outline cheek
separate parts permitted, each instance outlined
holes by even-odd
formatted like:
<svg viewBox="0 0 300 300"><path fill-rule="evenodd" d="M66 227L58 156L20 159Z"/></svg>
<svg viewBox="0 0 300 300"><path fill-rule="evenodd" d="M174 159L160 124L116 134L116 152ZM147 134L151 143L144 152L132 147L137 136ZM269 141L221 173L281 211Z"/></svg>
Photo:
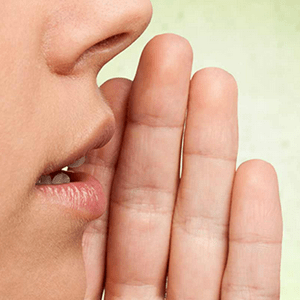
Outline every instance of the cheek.
<svg viewBox="0 0 300 300"><path fill-rule="evenodd" d="M1 192L0 201L10 203L12 209L16 205L20 198L26 195L28 183L31 179L31 169L34 168L34 159L29 157L28 153L33 153L37 156L38 138L34 129L40 127L40 120L36 118L40 96L39 84L43 70L42 69L40 46L40 39L41 35L40 31L42 15L38 10L38 2L30 1L25 6L23 1L17 0L9 3L1 7L0 44L1 53L0 60L0 97L1 101L0 118L0 145L2 157L0 161L1 170L6 170L0 173ZM8 210L8 203L6 207Z"/></svg>
<svg viewBox="0 0 300 300"><path fill-rule="evenodd" d="M74 276L69 279L74 281L74 291L80 294L84 288L84 272L81 243L84 221L75 220L64 216L61 208L39 203L32 196L32 185L35 181L41 163L49 153L45 152L52 147L56 147L55 142L48 138L56 131L50 124L58 124L61 116L56 113L61 109L52 101L59 98L49 99L55 89L49 87L50 73L43 59L41 48L42 27L44 17L38 1L29 1L25 6L22 0L16 0L10 5L5 5L1 8L0 43L1 54L0 59L0 139L1 156L0 161L0 229L0 265L4 264L6 270L15 270L20 285L24 284L24 290L30 288L30 283L25 281L22 270L26 273L30 270L37 270L33 277L40 276L46 287L48 278L59 277L67 283L66 270L74 269ZM0 275L0 295L9 279ZM20 262L17 269L15 265L16 260ZM61 284L54 280L51 284ZM35 291L44 291L44 287Z"/></svg>
<svg viewBox="0 0 300 300"><path fill-rule="evenodd" d="M43 126L42 116L38 110L39 94L37 83L40 76L34 67L24 66L20 61L19 68L10 73L6 76L4 81L0 79L1 101L0 120L0 139L1 157L0 162L1 170L5 170L5 172L0 172L0 180L1 190L0 201L5 203L7 215L13 212L11 210L20 207L20 199L27 198L30 190L30 182L32 182L37 167L36 165L42 154L40 138L39 133ZM24 76L24 74L31 74L31 76ZM0 70L1 76L4 74ZM8 81L10 85L6 84Z"/></svg>
<svg viewBox="0 0 300 300"><path fill-rule="evenodd" d="M0 227L5 226L4 220L18 211L29 201L29 196L38 168L38 164L43 158L43 149L47 149L51 141L44 139L42 134L47 126L46 118L48 109L43 96L47 90L47 76L48 72L41 49L43 28L46 10L44 1L31 0L26 2L19 0L14 0L1 7L0 16L1 20L0 31L0 99L1 103L0 116L0 147L1 151L0 168L6 172L0 172L0 185L1 189L0 200L3 209L0 215Z"/></svg>

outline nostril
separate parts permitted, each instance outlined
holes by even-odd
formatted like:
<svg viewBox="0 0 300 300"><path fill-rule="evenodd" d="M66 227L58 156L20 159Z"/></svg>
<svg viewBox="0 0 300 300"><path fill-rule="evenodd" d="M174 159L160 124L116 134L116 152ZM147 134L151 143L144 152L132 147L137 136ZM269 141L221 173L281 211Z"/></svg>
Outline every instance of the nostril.
<svg viewBox="0 0 300 300"><path fill-rule="evenodd" d="M97 55L97 59L99 64L103 64L102 60L108 61L116 55L113 54L117 54L120 50L120 48L125 48L123 44L128 40L129 33L122 33L110 37L95 44L83 52L78 58L75 63L75 65L79 66L83 61L85 61L89 60L96 55ZM100 54L105 54L103 53L107 53L106 55L102 55Z"/></svg>
<svg viewBox="0 0 300 300"><path fill-rule="evenodd" d="M129 33L121 33L108 38L104 40L97 43L88 49L87 52L93 52L101 50L104 50L105 48L109 48L114 46L120 43L125 39L128 34Z"/></svg>

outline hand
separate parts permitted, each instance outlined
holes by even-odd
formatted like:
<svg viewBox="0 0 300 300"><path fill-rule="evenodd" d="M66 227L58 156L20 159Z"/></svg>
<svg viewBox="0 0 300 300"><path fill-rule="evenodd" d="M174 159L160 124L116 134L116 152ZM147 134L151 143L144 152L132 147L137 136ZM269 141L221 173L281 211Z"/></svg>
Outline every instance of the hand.
<svg viewBox="0 0 300 300"><path fill-rule="evenodd" d="M224 300L245 299L279 299L282 232L282 220L276 173L271 165L259 160L252 160L242 164L236 172L236 162L238 146L237 101L237 87L234 79L228 72L215 68L208 68L198 71L190 81L193 56L191 47L186 40L176 35L168 34L154 37L144 49L134 83L126 79L111 79L100 88L116 115L117 130L113 138L104 148L92 151L88 156L81 170L94 174L103 185L106 195L110 199L107 213L88 227L83 237L83 249L87 278L86 300L99 300L105 283L105 299L164 299L166 275L168 276L167 299L220 299ZM183 166L181 179L179 173L181 144L186 115L183 155Z"/></svg>

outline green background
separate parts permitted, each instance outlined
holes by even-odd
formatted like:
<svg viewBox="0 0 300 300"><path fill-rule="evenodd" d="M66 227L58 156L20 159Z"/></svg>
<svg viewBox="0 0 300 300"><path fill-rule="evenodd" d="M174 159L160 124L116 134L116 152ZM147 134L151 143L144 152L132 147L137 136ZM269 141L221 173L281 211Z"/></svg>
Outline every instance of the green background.
<svg viewBox="0 0 300 300"><path fill-rule="evenodd" d="M153 18L147 30L135 43L105 66L98 76L98 85L113 77L126 77L133 80L141 53L148 41L156 35L164 33L174 33L185 37L193 47L194 55L193 74L198 70L205 67L221 67L234 76L239 86L239 131L240 135L238 165L246 160L257 158L265 160L274 165L278 175L284 226L281 278L281 299L292 300L300 299L300 201L299 197L300 187L300 160L299 156L300 136L300 67L300 0L285 1L273 0L210 1L192 0L153 0Z"/></svg>

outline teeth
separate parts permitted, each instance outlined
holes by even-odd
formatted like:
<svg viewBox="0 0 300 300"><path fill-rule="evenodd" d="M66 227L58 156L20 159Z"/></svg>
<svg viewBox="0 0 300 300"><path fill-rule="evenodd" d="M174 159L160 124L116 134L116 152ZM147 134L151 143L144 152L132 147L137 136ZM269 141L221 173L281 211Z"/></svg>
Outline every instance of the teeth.
<svg viewBox="0 0 300 300"><path fill-rule="evenodd" d="M57 184L70 183L70 177L67 175L63 173L60 173L56 175L52 180L52 184L55 184L53 185Z"/></svg>
<svg viewBox="0 0 300 300"><path fill-rule="evenodd" d="M75 168L81 166L83 163L84 165L85 159L85 157L83 157L81 158L68 166L68 167Z"/></svg>
<svg viewBox="0 0 300 300"><path fill-rule="evenodd" d="M37 181L36 185L46 185L57 184L70 183L70 179L68 175L63 173L58 173L51 181L51 176L49 175L42 175L38 182Z"/></svg>
<svg viewBox="0 0 300 300"><path fill-rule="evenodd" d="M57 184L70 183L70 179L68 175L63 173L58 173L51 181L51 176L49 175L42 175L36 184L36 185ZM82 165L85 161L85 157L83 157L81 158L68 166L67 166L61 169L64 171L68 171L68 168L76 168ZM70 172L75 172L71 170L70 170Z"/></svg>
<svg viewBox="0 0 300 300"><path fill-rule="evenodd" d="M51 176L49 175L42 175L39 180L36 184L38 185L47 184L51 184Z"/></svg>

